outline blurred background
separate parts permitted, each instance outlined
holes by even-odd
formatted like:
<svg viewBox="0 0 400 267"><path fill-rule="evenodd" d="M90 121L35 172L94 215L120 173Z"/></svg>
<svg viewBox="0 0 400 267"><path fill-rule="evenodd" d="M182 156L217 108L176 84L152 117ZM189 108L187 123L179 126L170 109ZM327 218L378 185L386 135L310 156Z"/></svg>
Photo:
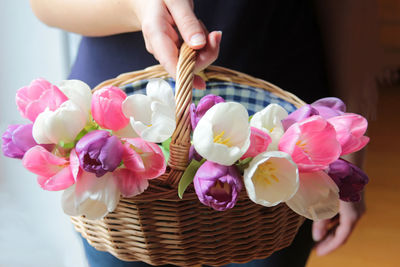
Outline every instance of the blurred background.
<svg viewBox="0 0 400 267"><path fill-rule="evenodd" d="M374 119L370 121L369 135L371 139L367 154L366 171L371 179L366 195L367 205L367 213L360 222L351 238L346 245L328 256L319 257L312 253L308 267L325 266L398 266L400 246L400 214L398 206L400 202L400 164L399 119L397 108L400 102L400 0L377 0L379 27L376 40L383 52L380 59L379 71L374 78L379 88L378 100L378 109ZM61 210L60 193L44 191L37 184L35 176L24 169L20 161L7 158L0 153L0 213L2 217L0 221L0 267L9 267L37 266L46 267L87 267L81 243L74 231L69 219ZM1 83L0 96L0 132L3 133L9 124L26 123L21 117L15 105L15 93L17 89L28 84L35 78L42 77L54 83L66 78L75 55L79 41L79 36L48 27L40 22L33 14L27 1L0 1L0 79Z"/></svg>

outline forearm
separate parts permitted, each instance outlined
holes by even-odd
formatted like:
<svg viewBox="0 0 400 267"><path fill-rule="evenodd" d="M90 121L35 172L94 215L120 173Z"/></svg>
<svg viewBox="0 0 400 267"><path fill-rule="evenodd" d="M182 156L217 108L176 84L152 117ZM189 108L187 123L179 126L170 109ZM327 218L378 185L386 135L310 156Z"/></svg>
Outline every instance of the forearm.
<svg viewBox="0 0 400 267"><path fill-rule="evenodd" d="M32 8L35 14L41 21L50 26L56 27L83 35L90 36L103 36L127 32L140 31L141 27L134 7L142 0L84 0L30 0Z"/></svg>

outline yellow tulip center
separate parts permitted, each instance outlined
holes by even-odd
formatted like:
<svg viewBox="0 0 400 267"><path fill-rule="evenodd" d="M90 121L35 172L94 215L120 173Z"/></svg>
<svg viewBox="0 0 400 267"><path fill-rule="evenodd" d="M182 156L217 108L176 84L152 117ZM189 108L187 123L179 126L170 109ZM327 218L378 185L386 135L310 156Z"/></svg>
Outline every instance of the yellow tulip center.
<svg viewBox="0 0 400 267"><path fill-rule="evenodd" d="M260 182L264 183L266 185L271 185L273 181L278 182L279 182L279 178L276 175L277 168L275 168L273 163L271 162L265 162L261 164L260 164L257 169L254 175L254 178Z"/></svg>
<svg viewBox="0 0 400 267"><path fill-rule="evenodd" d="M298 140L296 143L296 147L297 146L306 153L308 153L307 146L307 145L306 141L302 140Z"/></svg>
<svg viewBox="0 0 400 267"><path fill-rule="evenodd" d="M233 145L230 142L230 138L224 138L225 132L226 131L223 131L218 134L214 136L213 142L216 143L222 144L227 146L230 147Z"/></svg>

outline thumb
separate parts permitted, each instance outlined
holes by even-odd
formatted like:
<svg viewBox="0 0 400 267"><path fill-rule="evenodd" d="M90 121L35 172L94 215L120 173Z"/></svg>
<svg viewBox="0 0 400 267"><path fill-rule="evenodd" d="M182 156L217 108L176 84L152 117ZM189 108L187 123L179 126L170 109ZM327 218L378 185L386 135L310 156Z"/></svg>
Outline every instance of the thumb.
<svg viewBox="0 0 400 267"><path fill-rule="evenodd" d="M181 35L184 40L191 48L196 49L200 49L205 46L206 42L206 36L202 26L197 18L193 12L192 8L191 1L185 0L164 0L165 3L174 20L177 27Z"/></svg>
<svg viewBox="0 0 400 267"><path fill-rule="evenodd" d="M314 221L312 227L312 236L314 241L317 242L321 241L325 236L327 234L328 228L329 220L322 220L320 221Z"/></svg>

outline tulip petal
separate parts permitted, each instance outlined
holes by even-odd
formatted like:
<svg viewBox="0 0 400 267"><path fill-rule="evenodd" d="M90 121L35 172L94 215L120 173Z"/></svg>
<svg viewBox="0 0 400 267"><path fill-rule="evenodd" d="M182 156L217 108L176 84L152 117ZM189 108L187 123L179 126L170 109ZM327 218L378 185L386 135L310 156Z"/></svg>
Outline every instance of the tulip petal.
<svg viewBox="0 0 400 267"><path fill-rule="evenodd" d="M30 85L22 88L17 91L16 98L16 103L19 110L22 116L27 118L33 122L34 122L38 115L42 112L48 108L48 109L52 111L57 109L62 103L68 100L67 96L56 86L47 81L43 79L37 79L32 81Z"/></svg>
<svg viewBox="0 0 400 267"><path fill-rule="evenodd" d="M126 127L127 124L129 124L129 119L123 114L122 105L127 96L122 90L117 87L112 86L108 86L101 89L93 93L91 108L93 118L100 126L104 128L109 129L116 131Z"/></svg>
<svg viewBox="0 0 400 267"><path fill-rule="evenodd" d="M54 143L47 137L46 125L46 122L49 116L51 116L52 113L53 112L47 109L46 110L38 115L34 123L32 130L32 134L35 141L39 144L50 144Z"/></svg>
<svg viewBox="0 0 400 267"><path fill-rule="evenodd" d="M268 148L269 151L277 150L279 141L284 132L284 129L281 121L285 119L288 115L287 111L284 108L277 104L271 104L262 110L254 114L250 121L251 126L265 131L271 138L271 142Z"/></svg>
<svg viewBox="0 0 400 267"><path fill-rule="evenodd" d="M124 147L123 160L125 167L136 175L144 179L152 179L157 177L164 173L166 168L166 164L164 156L162 151L159 146L153 143L147 142L139 137L134 139L125 139Z"/></svg>
<svg viewBox="0 0 400 267"><path fill-rule="evenodd" d="M75 180L70 166L66 166L54 175L50 177L47 177L39 176L37 180L39 184L44 190L53 191L65 190L71 186L75 183Z"/></svg>
<svg viewBox="0 0 400 267"><path fill-rule="evenodd" d="M128 169L119 169L115 171L114 175L117 177L118 187L121 192L123 196L128 198L133 197L142 193L147 189L149 185L148 180L141 176L136 174Z"/></svg>
<svg viewBox="0 0 400 267"><path fill-rule="evenodd" d="M121 138L135 138L139 137L138 133L133 129L131 124L130 123L123 128L117 131L113 131L112 134Z"/></svg>
<svg viewBox="0 0 400 267"><path fill-rule="evenodd" d="M250 157L254 157L263 152L267 150L268 147L271 142L271 137L265 132L264 131L254 127L251 127L250 145L248 149L245 154L240 158L243 159Z"/></svg>
<svg viewBox="0 0 400 267"><path fill-rule="evenodd" d="M193 133L193 144L197 152L206 159L226 166L231 165L242 156L248 149L250 145L250 134L251 134L247 111L243 105L233 102L227 102L223 103L219 103L210 108L200 120ZM227 113L231 116L226 116Z"/></svg>
<svg viewBox="0 0 400 267"><path fill-rule="evenodd" d="M291 155L292 159L298 166L300 172L312 172L325 169L327 168L329 164L338 159L341 152L341 148L339 143L336 138L336 133L332 125L320 116L312 116L289 127L289 128L282 137L279 142L279 150L283 151Z"/></svg>
<svg viewBox="0 0 400 267"><path fill-rule="evenodd" d="M334 181L323 171L317 171L319 172L304 173L300 173L300 185L296 194L289 200L285 202L292 210L301 215L314 221L327 219L331 218L337 214L339 210L339 190Z"/></svg>
<svg viewBox="0 0 400 267"><path fill-rule="evenodd" d="M68 98L70 100L82 109L82 111L86 112L87 113L89 112L91 107L92 93L90 88L87 84L82 81L78 80L64 80L59 83L59 87L60 89Z"/></svg>
<svg viewBox="0 0 400 267"><path fill-rule="evenodd" d="M152 115L151 106L151 100L148 96L139 94L133 94L135 95L128 96L124 101L122 105L123 112L125 116L129 118L134 119L134 121L139 121L148 125L151 123L151 113Z"/></svg>
<svg viewBox="0 0 400 267"><path fill-rule="evenodd" d="M285 131L293 124L315 115L319 115L319 113L317 109L310 105L304 105L293 112L284 119L282 120L282 124L285 130Z"/></svg>
<svg viewBox="0 0 400 267"><path fill-rule="evenodd" d="M334 97L325 97L327 98L323 98L316 101L311 104L314 107L324 107L329 108L338 112L340 112L342 113L346 111L346 106L342 100L338 98Z"/></svg>
<svg viewBox="0 0 400 267"><path fill-rule="evenodd" d="M171 86L165 80L161 79L151 79L148 83L146 87L146 95L151 98L152 102L159 102L164 104L168 106L172 109L175 110L175 100L173 92Z"/></svg>
<svg viewBox="0 0 400 267"><path fill-rule="evenodd" d="M364 136L368 126L367 120L363 117L357 114L348 113L341 116L337 116L329 119L328 122L332 124L336 131L338 141L340 142L342 149L341 155L345 155L361 150L369 141L369 137Z"/></svg>
<svg viewBox="0 0 400 267"><path fill-rule="evenodd" d="M68 161L51 153L41 146L34 146L26 152L22 161L24 167L31 172L41 176L50 177L56 174L68 164Z"/></svg>
<svg viewBox="0 0 400 267"><path fill-rule="evenodd" d="M248 168L244 172L244 181L249 198L256 203L267 207L274 206L282 202L289 200L297 191L299 184L299 177L297 165L292 160L289 154L278 151L268 151L260 154L252 159Z"/></svg>
<svg viewBox="0 0 400 267"><path fill-rule="evenodd" d="M62 199L62 205L65 213L71 216L78 216L83 215L92 220L100 219L115 209L119 201L120 193L117 186L117 180L110 172L98 179L93 173L83 172L74 186L65 190Z"/></svg>

